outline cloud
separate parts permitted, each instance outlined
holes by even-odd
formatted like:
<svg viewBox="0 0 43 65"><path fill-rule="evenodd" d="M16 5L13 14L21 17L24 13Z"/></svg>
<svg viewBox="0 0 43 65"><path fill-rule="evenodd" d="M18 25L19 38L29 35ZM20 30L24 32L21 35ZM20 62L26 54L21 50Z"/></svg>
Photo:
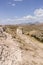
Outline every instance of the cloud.
<svg viewBox="0 0 43 65"><path fill-rule="evenodd" d="M19 1L19 2L24 0L13 0L15 1Z"/></svg>
<svg viewBox="0 0 43 65"><path fill-rule="evenodd" d="M14 7L16 4L15 5L14 1L17 2L22 2L24 0L13 0L11 1L7 4ZM13 3L12 4L12 2L13 2Z"/></svg>
<svg viewBox="0 0 43 65"><path fill-rule="evenodd" d="M43 9L39 8L41 9L36 9L34 12L35 15L38 16L43 16Z"/></svg>
<svg viewBox="0 0 43 65"><path fill-rule="evenodd" d="M23 17L24 20L25 18L25 21L31 22L29 21L34 22L43 22L43 9L39 8L41 9L36 9L33 13L33 15L28 15Z"/></svg>
<svg viewBox="0 0 43 65"><path fill-rule="evenodd" d="M13 6L13 7L17 4L9 2L8 5Z"/></svg>
<svg viewBox="0 0 43 65"><path fill-rule="evenodd" d="M12 4L12 6L15 6L15 4Z"/></svg>
<svg viewBox="0 0 43 65"><path fill-rule="evenodd" d="M31 15L28 15L23 17L26 21L27 20L35 19L35 17Z"/></svg>
<svg viewBox="0 0 43 65"><path fill-rule="evenodd" d="M36 9L33 13L33 15L30 15L24 16L20 18L16 17L12 19L8 18L10 19L2 20L1 22L3 23L4 22L7 24L14 24L27 23L31 23L29 22L33 23L38 22L43 23L43 9L39 8L41 9ZM7 22L8 23L6 23L6 22Z"/></svg>

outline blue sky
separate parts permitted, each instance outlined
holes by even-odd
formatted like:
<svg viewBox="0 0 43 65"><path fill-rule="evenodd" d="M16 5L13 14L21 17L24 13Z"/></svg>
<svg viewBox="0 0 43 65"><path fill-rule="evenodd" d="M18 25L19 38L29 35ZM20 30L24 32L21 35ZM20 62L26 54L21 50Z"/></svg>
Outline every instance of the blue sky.
<svg viewBox="0 0 43 65"><path fill-rule="evenodd" d="M0 24L14 24L12 23L16 24L14 23L20 23L33 22L38 21L42 22L43 21L42 17L43 19L43 0L0 0ZM40 14L40 15L39 16L39 14Z"/></svg>

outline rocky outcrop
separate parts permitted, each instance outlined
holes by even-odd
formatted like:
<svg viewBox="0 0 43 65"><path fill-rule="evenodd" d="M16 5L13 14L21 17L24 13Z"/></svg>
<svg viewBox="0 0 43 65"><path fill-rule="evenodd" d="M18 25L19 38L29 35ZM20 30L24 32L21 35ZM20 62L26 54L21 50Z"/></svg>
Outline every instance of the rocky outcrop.
<svg viewBox="0 0 43 65"><path fill-rule="evenodd" d="M12 45L9 46L5 44L0 44L0 65L21 65L21 52L19 48L15 45L16 46Z"/></svg>
<svg viewBox="0 0 43 65"><path fill-rule="evenodd" d="M20 46L22 53L22 65L43 65L43 44L39 42L33 38L25 35L23 34L19 35L18 33L19 40L20 38L20 44L21 42ZM20 31L19 30L19 32L20 32Z"/></svg>
<svg viewBox="0 0 43 65"><path fill-rule="evenodd" d="M22 64L21 61L22 63L21 51L19 47L19 43L18 42L13 40L12 37L12 36L5 32L3 33L3 32L0 34L4 33L3 34L2 37L3 39L0 38L0 65L21 65ZM3 36L4 34L8 37L7 38L3 38Z"/></svg>
<svg viewBox="0 0 43 65"><path fill-rule="evenodd" d="M0 65L20 65L21 59L20 61L21 57L21 50L19 48L18 42L14 41L13 40L11 35L5 32L4 32L2 27L0 27Z"/></svg>
<svg viewBox="0 0 43 65"><path fill-rule="evenodd" d="M0 39L3 38L7 38L7 36L4 31L2 27L0 27Z"/></svg>
<svg viewBox="0 0 43 65"><path fill-rule="evenodd" d="M0 65L43 65L43 44L39 43L41 42L35 41L31 38L26 36L26 35L20 33L20 34L19 35L17 31L18 36L20 36L19 39L13 39L11 35L3 31L1 34L3 33L2 38L3 38L2 40L0 36ZM7 38L4 38L3 35L6 35ZM20 32L20 30L18 31Z"/></svg>

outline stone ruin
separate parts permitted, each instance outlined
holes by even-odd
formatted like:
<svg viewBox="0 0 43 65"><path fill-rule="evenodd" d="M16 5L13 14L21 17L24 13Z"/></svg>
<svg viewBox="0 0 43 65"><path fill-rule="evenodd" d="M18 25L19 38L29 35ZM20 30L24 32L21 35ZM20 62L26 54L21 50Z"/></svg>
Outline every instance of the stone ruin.
<svg viewBox="0 0 43 65"><path fill-rule="evenodd" d="M18 36L19 35L22 35L23 33L23 28L22 27L18 27L16 32Z"/></svg>

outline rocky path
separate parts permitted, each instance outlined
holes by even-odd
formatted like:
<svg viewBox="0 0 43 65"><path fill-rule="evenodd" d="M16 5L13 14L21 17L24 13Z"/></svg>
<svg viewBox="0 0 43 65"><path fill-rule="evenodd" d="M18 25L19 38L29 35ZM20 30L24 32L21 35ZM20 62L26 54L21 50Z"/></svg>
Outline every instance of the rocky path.
<svg viewBox="0 0 43 65"><path fill-rule="evenodd" d="M12 36L5 32L3 33L7 36L6 40L5 38L0 38L0 65L21 65L21 60L22 62L21 55L21 51L19 47L19 43L17 41L13 41L12 37L10 37Z"/></svg>
<svg viewBox="0 0 43 65"><path fill-rule="evenodd" d="M4 36L6 37L0 37L0 65L43 65L43 44L37 41L36 41L29 37L23 34L20 35L18 34L19 39L15 40L17 39L13 39L11 35L5 32L4 31Z"/></svg>

